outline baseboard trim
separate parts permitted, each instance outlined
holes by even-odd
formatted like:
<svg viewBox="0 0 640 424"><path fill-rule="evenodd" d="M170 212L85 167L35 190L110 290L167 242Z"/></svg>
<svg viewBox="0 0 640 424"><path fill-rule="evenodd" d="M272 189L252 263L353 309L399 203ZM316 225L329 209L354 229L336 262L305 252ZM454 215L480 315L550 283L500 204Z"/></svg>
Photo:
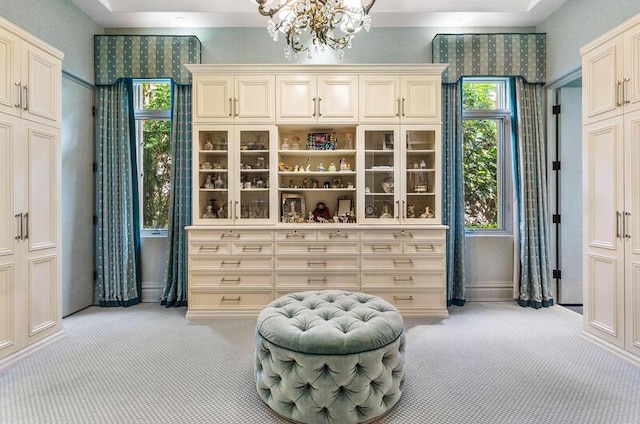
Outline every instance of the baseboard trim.
<svg viewBox="0 0 640 424"><path fill-rule="evenodd" d="M498 302L509 301L513 301L513 283L497 282L483 282L481 283L472 283L466 285L466 295L467 301L477 302L478 301L493 301Z"/></svg>
<svg viewBox="0 0 640 424"><path fill-rule="evenodd" d="M587 341L594 344L613 356L640 370L640 357L636 356L625 350L617 346L611 344L588 332L584 330L581 333L581 337Z"/></svg>
<svg viewBox="0 0 640 424"><path fill-rule="evenodd" d="M164 290L164 284L157 282L142 282L141 301L143 303L156 303L160 301L162 297Z"/></svg>
<svg viewBox="0 0 640 424"><path fill-rule="evenodd" d="M28 346L0 360L0 372L8 368L61 339L66 335L61 328L60 330Z"/></svg>

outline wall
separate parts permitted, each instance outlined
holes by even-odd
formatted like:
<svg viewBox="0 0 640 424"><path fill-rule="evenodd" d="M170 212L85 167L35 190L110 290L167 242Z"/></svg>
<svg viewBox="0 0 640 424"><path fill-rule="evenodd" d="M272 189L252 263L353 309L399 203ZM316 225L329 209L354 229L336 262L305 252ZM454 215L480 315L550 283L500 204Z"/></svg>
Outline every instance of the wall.
<svg viewBox="0 0 640 424"><path fill-rule="evenodd" d="M92 217L94 213L94 192L92 166L94 154L92 106L93 102L93 35L102 33L103 29L93 21L68 0L1 0L0 5L0 15L46 42L64 53L62 93L62 230L62 311L65 316L92 304L94 299L93 278L94 250Z"/></svg>
<svg viewBox="0 0 640 424"><path fill-rule="evenodd" d="M566 3L536 28L538 32L547 32L547 82L550 83L581 67L581 62L579 48L636 14L640 12L640 1L636 0L568 0Z"/></svg>

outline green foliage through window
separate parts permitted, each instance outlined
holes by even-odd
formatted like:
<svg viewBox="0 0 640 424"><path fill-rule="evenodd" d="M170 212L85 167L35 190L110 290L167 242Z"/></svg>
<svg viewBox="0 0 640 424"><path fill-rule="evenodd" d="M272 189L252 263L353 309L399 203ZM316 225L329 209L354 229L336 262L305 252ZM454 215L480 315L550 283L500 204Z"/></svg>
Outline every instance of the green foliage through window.
<svg viewBox="0 0 640 424"><path fill-rule="evenodd" d="M142 198L141 206L142 224L142 229L166 229L168 225L168 216L171 169L170 140L171 123L170 118L171 90L170 82L142 82L136 87L138 96L137 114L139 128L138 135L143 139L138 141L142 144L139 150L141 171L142 176L140 193Z"/></svg>
<svg viewBox="0 0 640 424"><path fill-rule="evenodd" d="M463 107L465 111L463 125L465 224L467 229L495 229L501 227L499 210L501 196L500 189L500 156L502 140L504 135L504 111L500 110L504 104L504 81L474 81L472 82L463 82Z"/></svg>

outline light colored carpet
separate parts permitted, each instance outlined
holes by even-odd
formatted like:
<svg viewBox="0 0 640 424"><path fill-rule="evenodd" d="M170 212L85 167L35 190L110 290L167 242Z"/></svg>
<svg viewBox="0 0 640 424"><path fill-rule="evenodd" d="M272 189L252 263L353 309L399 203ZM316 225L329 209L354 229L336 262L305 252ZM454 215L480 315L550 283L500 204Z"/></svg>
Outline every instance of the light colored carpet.
<svg viewBox="0 0 640 424"><path fill-rule="evenodd" d="M188 321L184 319L185 308L169 309L153 304L144 304L125 309L92 307L63 320L66 338L0 374L0 424L202 423L263 424L285 422L264 405L256 393L253 378L254 319L205 321ZM640 372L579 338L582 316L559 306L540 310L519 307L514 303L469 303L463 307L453 307L448 320L407 319L406 383L404 395L394 409L375 423L534 424L546 423L579 424L640 424Z"/></svg>

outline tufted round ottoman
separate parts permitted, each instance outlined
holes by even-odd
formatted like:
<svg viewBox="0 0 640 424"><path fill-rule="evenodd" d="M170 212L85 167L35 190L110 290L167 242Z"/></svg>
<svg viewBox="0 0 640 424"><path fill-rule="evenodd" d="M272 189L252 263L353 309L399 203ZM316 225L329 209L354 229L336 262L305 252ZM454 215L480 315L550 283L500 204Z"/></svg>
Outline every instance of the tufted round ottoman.
<svg viewBox="0 0 640 424"><path fill-rule="evenodd" d="M293 293L270 302L260 313L257 321L255 355L255 374L257 390L264 402L277 413L293 421L309 424L348 424L369 421L387 412L400 398L404 385L404 368L405 336L402 316L391 304L373 295L328 290Z"/></svg>

